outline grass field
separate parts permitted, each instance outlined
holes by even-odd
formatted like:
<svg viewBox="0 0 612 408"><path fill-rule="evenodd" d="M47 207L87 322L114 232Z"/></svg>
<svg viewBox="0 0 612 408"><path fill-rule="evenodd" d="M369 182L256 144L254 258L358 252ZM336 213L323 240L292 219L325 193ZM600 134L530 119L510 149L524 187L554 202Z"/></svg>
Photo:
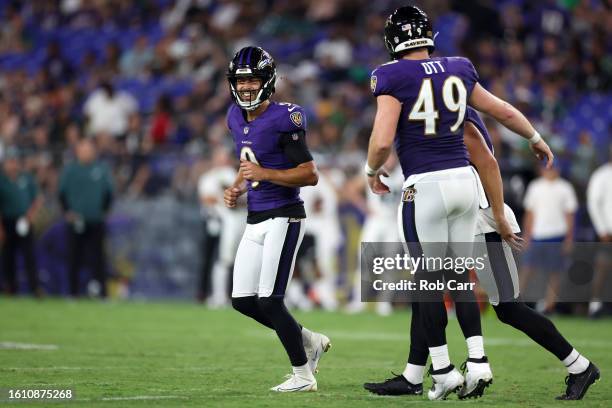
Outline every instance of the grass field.
<svg viewBox="0 0 612 408"><path fill-rule="evenodd" d="M422 397L381 397L368 394L362 387L363 381L388 379L391 370L401 372L407 356L409 316L407 312L398 312L385 319L369 313L353 316L316 312L296 315L306 327L325 332L332 338L333 347L321 362L318 378L319 392L277 395L267 389L279 383L290 370L289 363L274 334L230 310L211 311L197 305L178 303L106 303L87 301L0 299L0 388L72 388L77 396L70 402L34 402L16 404L20 406L139 406L186 407L223 406L386 407L428 402ZM487 352L496 378L483 399L459 402L454 395L443 405L516 406L540 406L556 404L553 398L564 389L565 370L556 359L533 344L521 334L495 320L491 313L483 318ZM608 320L594 322L583 319L559 318L554 320L560 330L567 335L577 348L598 364L602 372L602 378L582 402L567 402L562 405L612 407L612 387L607 373L612 372L612 322ZM459 365L467 353L456 321L451 318L448 331L451 358ZM18 349L15 343L42 346L42 349ZM430 378L424 383L429 388Z"/></svg>

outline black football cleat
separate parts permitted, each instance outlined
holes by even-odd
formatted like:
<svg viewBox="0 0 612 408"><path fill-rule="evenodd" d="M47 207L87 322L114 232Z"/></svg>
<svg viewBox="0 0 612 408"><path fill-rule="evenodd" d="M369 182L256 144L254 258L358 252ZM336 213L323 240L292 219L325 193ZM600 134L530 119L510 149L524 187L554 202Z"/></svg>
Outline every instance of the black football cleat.
<svg viewBox="0 0 612 408"><path fill-rule="evenodd" d="M577 374L570 374L566 377L565 381L567 385L566 392L562 395L555 398L558 400L579 400L583 398L590 386L600 378L600 371L591 361L584 372Z"/></svg>
<svg viewBox="0 0 612 408"><path fill-rule="evenodd" d="M422 384L413 384L406 379L403 375L396 375L394 372L394 377L386 380L380 383L364 383L364 388L372 393L379 395L391 395L395 396L402 395L423 395L423 389Z"/></svg>

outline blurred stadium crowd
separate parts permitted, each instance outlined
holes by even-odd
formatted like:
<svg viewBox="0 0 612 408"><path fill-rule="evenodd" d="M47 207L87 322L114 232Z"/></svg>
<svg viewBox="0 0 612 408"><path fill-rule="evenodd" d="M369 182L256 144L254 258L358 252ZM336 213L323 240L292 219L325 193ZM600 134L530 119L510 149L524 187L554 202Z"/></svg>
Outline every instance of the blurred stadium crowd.
<svg viewBox="0 0 612 408"><path fill-rule="evenodd" d="M63 221L58 197L58 177L64 165L74 158L74 146L81 137L94 139L100 159L110 165L115 183L115 205L111 218L146 211L155 199L178 212L198 206L197 184L201 175L211 169L213 152L232 145L225 123L225 112L231 101L225 76L228 60L242 45L259 44L274 56L279 70L275 100L300 103L308 111L308 143L334 194L330 212L338 221L341 238L337 243L336 280L350 288L350 275L356 266L358 236L365 212L363 201L344 188L353 177L360 177L375 108L368 84L371 69L389 59L381 38L386 15L404 2L353 0L154 0L146 1L92 0L0 1L0 157L15 148L38 184L45 203L34 224L39 238ZM432 0L418 3L433 17L438 55L467 55L473 62L485 87L519 107L537 126L556 152L561 173L575 187L579 203L575 235L578 240L590 241L596 237L585 208L585 188L594 169L606 161L612 126L612 12L609 0L473 1ZM504 178L507 201L520 215L525 188L537 172L526 145L487 119ZM192 279L200 262L199 244L185 244L181 254L197 259L176 273L175 285L186 289L178 294L193 293ZM165 226L171 239L166 244L180 246L181 225L193 223L186 220ZM143 271L143 256L125 255L133 265L126 280L136 280ZM124 241L110 230L111 248L121 248ZM122 275L122 262L111 262L112 276ZM202 239L194 229L188 239ZM153 234L137 235L149 241Z"/></svg>

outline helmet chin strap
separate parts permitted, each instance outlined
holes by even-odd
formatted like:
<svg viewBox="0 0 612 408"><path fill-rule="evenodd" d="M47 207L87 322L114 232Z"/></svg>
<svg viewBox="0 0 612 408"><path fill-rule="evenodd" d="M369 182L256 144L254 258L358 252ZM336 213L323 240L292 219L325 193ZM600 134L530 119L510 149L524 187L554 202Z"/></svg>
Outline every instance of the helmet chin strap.
<svg viewBox="0 0 612 408"><path fill-rule="evenodd" d="M259 91L256 97L254 102L249 101L248 103L241 100L238 92L235 89L231 90L236 94L236 99L241 108L246 109L244 110L250 111L254 110L258 107L264 102L260 99L263 92L263 86Z"/></svg>
<svg viewBox="0 0 612 408"><path fill-rule="evenodd" d="M240 107L248 111L253 111L265 101L260 99L265 88L276 78L274 74L266 83L262 85L255 99L254 103L249 102L248 104L240 99L238 92L232 84L232 91L235 95L237 100Z"/></svg>

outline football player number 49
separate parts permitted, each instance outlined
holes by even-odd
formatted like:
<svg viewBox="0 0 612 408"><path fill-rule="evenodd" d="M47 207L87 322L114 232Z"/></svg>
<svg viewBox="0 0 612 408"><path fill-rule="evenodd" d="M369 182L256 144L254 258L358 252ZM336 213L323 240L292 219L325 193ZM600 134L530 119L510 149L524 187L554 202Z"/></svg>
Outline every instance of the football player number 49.
<svg viewBox="0 0 612 408"><path fill-rule="evenodd" d="M259 163L257 159L256 158L254 153L250 147L245 146L241 148L240 155L240 159L249 161L255 164L259 165ZM251 182L251 188L256 188L260 185L259 181L255 181Z"/></svg>
<svg viewBox="0 0 612 408"><path fill-rule="evenodd" d="M433 86L430 78L425 78L422 83L417 99L408 117L412 121L424 121L424 132L427 137L437 133L436 126L436 122L439 117L439 113L435 108L436 104L434 99L433 90ZM467 90L462 80L456 76L449 76L445 81L442 88L442 98L445 106L450 111L458 113L457 120L450 128L451 132L456 132L463 122L466 111Z"/></svg>

